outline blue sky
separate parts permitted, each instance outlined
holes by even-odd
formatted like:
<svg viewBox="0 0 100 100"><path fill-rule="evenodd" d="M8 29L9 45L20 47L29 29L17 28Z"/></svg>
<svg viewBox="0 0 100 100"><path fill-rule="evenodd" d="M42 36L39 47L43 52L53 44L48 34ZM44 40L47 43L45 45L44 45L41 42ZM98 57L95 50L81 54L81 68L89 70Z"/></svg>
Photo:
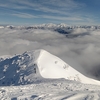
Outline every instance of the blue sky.
<svg viewBox="0 0 100 100"><path fill-rule="evenodd" d="M100 4L100 0L0 0L0 24L5 24L22 25L32 25L36 24L51 23L59 24L60 23L65 23L69 25L100 25L100 10L99 12Z"/></svg>

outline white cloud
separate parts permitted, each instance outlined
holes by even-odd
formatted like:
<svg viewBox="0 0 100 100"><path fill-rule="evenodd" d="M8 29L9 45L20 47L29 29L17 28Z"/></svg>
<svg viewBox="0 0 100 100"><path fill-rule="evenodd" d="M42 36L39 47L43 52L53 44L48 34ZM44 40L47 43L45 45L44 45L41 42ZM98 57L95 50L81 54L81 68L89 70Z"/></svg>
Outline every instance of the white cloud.
<svg viewBox="0 0 100 100"><path fill-rule="evenodd" d="M38 18L36 16L26 13L14 13L16 14L11 14L11 15L23 18Z"/></svg>
<svg viewBox="0 0 100 100"><path fill-rule="evenodd" d="M26 51L28 51L38 49L44 49L54 54L59 57L65 61L73 67L78 70L82 72L83 73L87 73L90 75L94 75L98 74L100 63L100 30L90 30L90 31L86 29L74 29L71 34L72 35L78 35L80 36L69 38L65 37L65 36L60 34L53 31L47 30L42 30L36 29L32 30L19 30L13 29L15 30L7 29L0 29L0 55L10 55L22 53ZM88 33L89 34L85 34L84 36L84 33ZM80 35L81 33L82 35ZM84 69L84 72L83 71Z"/></svg>
<svg viewBox="0 0 100 100"><path fill-rule="evenodd" d="M66 10L74 9L72 8L76 9L74 8L79 8L85 5L83 4L77 3L73 0L49 0L51 1L45 0L40 1L42 0L35 1L37 0L32 1L28 0L24 0L20 1L10 0L10 3L17 4L15 3L20 4L22 5L20 6L23 6L27 8L28 7L30 8L28 9L36 8L40 10L42 9L40 8L46 9L44 10L48 9L46 10L52 10L52 11L56 9L58 12L59 10L59 9L67 11ZM55 7L55 9L52 8ZM20 5L15 5L18 6Z"/></svg>
<svg viewBox="0 0 100 100"><path fill-rule="evenodd" d="M42 0L35 1L37 0L34 1L26 0L17 1L13 0L8 0L10 1L6 3L2 2L1 1L0 7L6 7L12 9L28 9L35 10L43 12L55 13L59 14L68 15L72 12L67 12L73 10L74 10L78 8L82 7L83 4L81 4L77 3L72 0L62 0L64 1L58 0L49 0L51 1L45 0L40 1Z"/></svg>
<svg viewBox="0 0 100 100"><path fill-rule="evenodd" d="M81 18L73 17L66 17L56 16L52 16L42 15L39 17L45 18L52 19L65 21L69 20L70 22L70 20L75 21L83 20Z"/></svg>
<svg viewBox="0 0 100 100"><path fill-rule="evenodd" d="M0 13L2 15L6 13L4 12L8 12L9 13L8 15L11 15L23 18L45 18L49 20L52 19L59 21L59 22L64 21L72 21L67 24L74 24L72 23L79 24L88 24L95 23L96 25L96 18L94 18L90 13L86 13L82 12L81 11L82 8L83 10L86 5L73 0L48 0L50 1L46 0L23 0L19 1L13 0L8 0L7 2L1 1L0 2L0 6L4 11ZM39 13L34 13L34 12L38 12ZM7 15L7 13L5 14ZM84 17L85 16L87 17Z"/></svg>

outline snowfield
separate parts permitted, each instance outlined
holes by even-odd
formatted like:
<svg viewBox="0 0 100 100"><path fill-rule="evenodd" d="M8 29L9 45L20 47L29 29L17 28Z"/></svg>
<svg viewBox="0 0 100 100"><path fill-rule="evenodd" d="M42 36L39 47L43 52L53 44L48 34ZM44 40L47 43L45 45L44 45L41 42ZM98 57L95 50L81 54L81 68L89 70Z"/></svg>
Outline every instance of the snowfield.
<svg viewBox="0 0 100 100"><path fill-rule="evenodd" d="M39 82L37 85L35 82L35 84L19 86L2 87L0 87L0 100L99 100L100 98L100 86L92 85L87 85L75 82L76 81L70 81L62 79L55 80L55 79L53 80L46 80L43 82Z"/></svg>

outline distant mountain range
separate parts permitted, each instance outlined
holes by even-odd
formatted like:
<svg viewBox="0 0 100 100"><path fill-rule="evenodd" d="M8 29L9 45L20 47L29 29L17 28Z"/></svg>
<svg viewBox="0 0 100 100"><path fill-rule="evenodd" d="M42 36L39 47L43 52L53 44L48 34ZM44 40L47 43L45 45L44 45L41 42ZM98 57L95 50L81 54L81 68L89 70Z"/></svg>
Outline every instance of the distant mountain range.
<svg viewBox="0 0 100 100"><path fill-rule="evenodd" d="M60 29L58 28L67 29L72 29L79 28L92 29L100 29L100 26L93 26L95 25L89 26L85 25L77 26L73 25L75 26L68 25L63 23L59 24L56 24L50 23L48 24L43 24L37 25L25 26L21 26L7 25L0 25L0 28L7 28L14 29L12 28L25 29L58 29L56 28Z"/></svg>

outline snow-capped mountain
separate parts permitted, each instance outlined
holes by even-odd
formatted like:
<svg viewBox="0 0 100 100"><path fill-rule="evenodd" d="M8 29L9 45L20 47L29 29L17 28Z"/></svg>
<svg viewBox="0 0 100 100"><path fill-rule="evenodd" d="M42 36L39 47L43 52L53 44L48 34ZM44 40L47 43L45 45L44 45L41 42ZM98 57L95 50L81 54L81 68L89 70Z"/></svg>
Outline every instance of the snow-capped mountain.
<svg viewBox="0 0 100 100"><path fill-rule="evenodd" d="M12 28L23 29L60 29L58 28L67 29L75 29L79 28L92 29L100 29L100 26L95 26L93 25L89 26L85 25L79 26L75 25L77 26L68 25L64 23L58 24L49 23L47 24L41 24L37 25L25 26L19 26L9 25L5 26L6 27L4 28L9 28L14 29ZM1 27L5 27L3 26L1 26Z"/></svg>
<svg viewBox="0 0 100 100"><path fill-rule="evenodd" d="M1 27L2 30L2 27L6 28L5 29L20 30L39 30L37 29L42 30L48 30L62 34L67 35L65 36L69 38L72 37L77 37L83 35L88 35L88 33L90 33L94 31L99 31L100 30L100 26L84 26L86 25L82 26L71 26L63 23L59 24L56 24L51 23L47 24L42 24L38 25L24 26L15 26L11 25L3 26Z"/></svg>
<svg viewBox="0 0 100 100"><path fill-rule="evenodd" d="M62 78L70 80L72 80L88 84L100 84L100 82L89 78L83 75L79 72L74 69L62 60L59 58L55 56L44 50L34 50L36 51L26 52L21 55L17 55L11 58L6 58L8 59L3 60L3 58L0 59L0 85L16 85L27 84L39 82L44 80L45 79L58 79Z"/></svg>
<svg viewBox="0 0 100 100"><path fill-rule="evenodd" d="M4 26L0 26L0 28L4 28Z"/></svg>

